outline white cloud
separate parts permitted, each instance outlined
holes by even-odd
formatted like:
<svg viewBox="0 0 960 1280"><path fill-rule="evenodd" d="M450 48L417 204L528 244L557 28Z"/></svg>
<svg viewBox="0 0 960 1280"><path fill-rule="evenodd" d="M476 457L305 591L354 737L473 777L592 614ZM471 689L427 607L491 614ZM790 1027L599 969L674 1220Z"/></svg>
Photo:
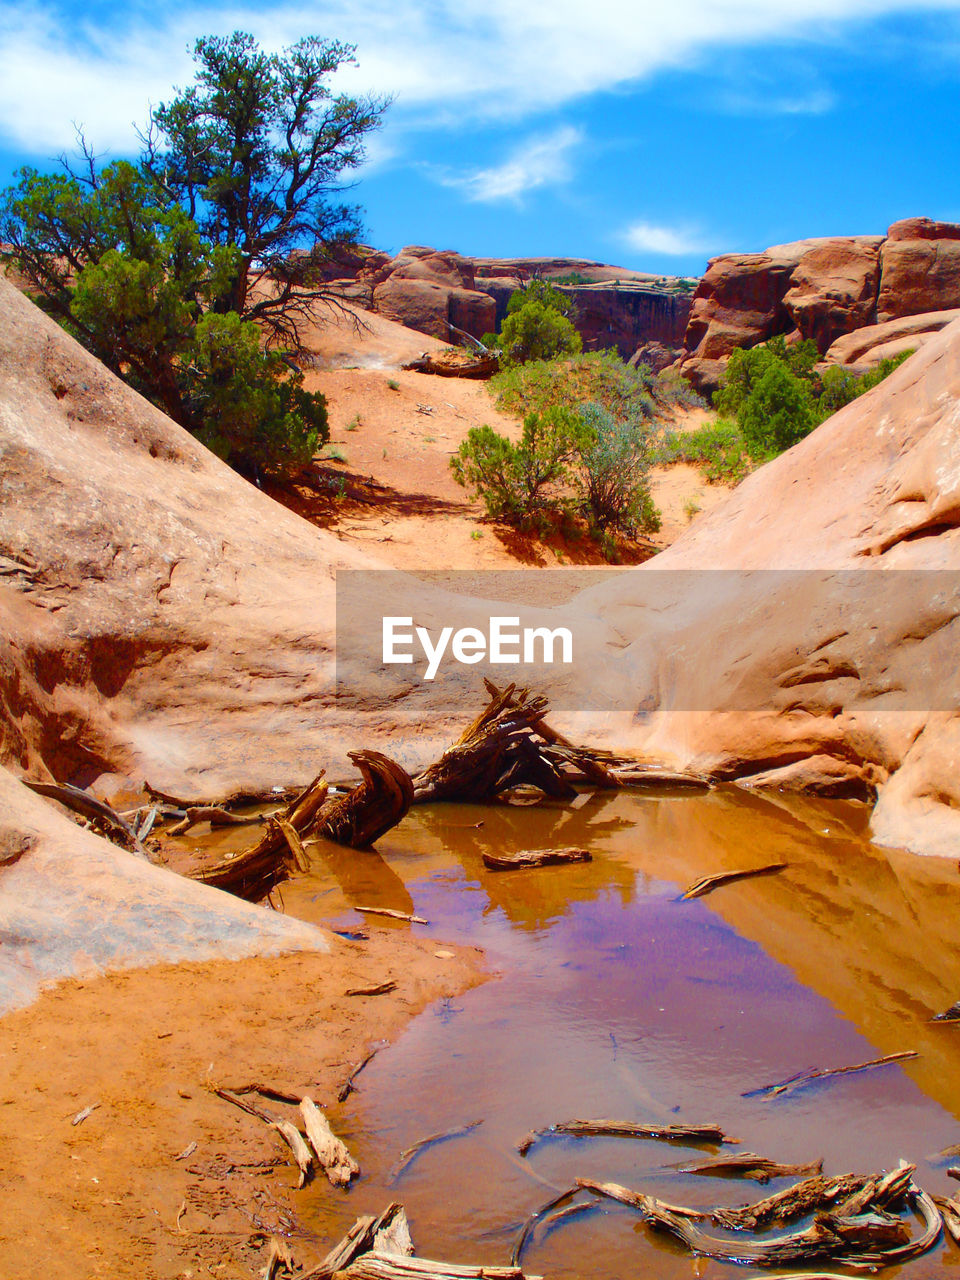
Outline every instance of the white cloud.
<svg viewBox="0 0 960 1280"><path fill-rule="evenodd" d="M572 178L571 152L582 139L582 131L565 125L546 136L531 137L515 148L500 164L461 176L442 176L439 180L445 185L461 188L470 200L475 202L520 201L525 194L539 187L560 184Z"/></svg>
<svg viewBox="0 0 960 1280"><path fill-rule="evenodd" d="M341 73L343 86L397 94L392 120L417 112L418 124L524 113L560 106L588 93L614 89L738 45L774 40L802 39L807 46L835 38L845 21L932 10L960 10L960 0L672 0L594 0L586 11L579 0L368 0L362 7L353 0L268 0L256 7L248 0L235 0L226 7L186 2L164 7L117 6L81 20L56 7L57 0L34 0L33 5L0 0L0 140L39 152L71 145L73 119L82 120L97 145L133 145L132 121L144 119L146 100L168 97L171 85L192 78L187 46L198 35L244 28L273 48L312 31L358 44L360 66ZM791 110L791 96L784 94L780 109ZM797 98L792 110L811 109Z"/></svg>
<svg viewBox="0 0 960 1280"><path fill-rule="evenodd" d="M642 221L633 224L625 230L620 238L622 243L636 251L668 256L681 257L707 253L709 248L696 233L686 228L678 227L660 226Z"/></svg>

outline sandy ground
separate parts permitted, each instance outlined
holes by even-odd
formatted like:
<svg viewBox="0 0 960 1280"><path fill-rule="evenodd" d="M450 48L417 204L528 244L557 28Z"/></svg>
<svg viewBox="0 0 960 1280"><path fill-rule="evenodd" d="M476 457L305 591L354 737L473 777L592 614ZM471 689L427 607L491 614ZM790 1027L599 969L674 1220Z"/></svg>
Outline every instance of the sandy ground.
<svg viewBox="0 0 960 1280"><path fill-rule="evenodd" d="M0 1197L0 1272L5 1280L167 1280L208 1276L236 1280L260 1275L272 1234L287 1238L297 1262L314 1265L334 1242L314 1236L297 1203L297 1177L277 1133L210 1093L209 1084L240 1086L256 1081L310 1095L325 1111L335 1132L352 1142L351 1100L338 1105L335 1091L372 1045L396 1034L409 1017L435 999L456 994L480 979L476 952L409 937L405 926L370 923L368 942L333 941L333 953L149 969L63 985L44 994L34 1006L0 1020ZM345 991L389 980L398 981L395 992L371 998L347 997ZM295 1117L297 1109L256 1097L257 1103L279 1116ZM71 1120L94 1103L98 1107L77 1126ZM322 1181L322 1195L344 1195Z"/></svg>
<svg viewBox="0 0 960 1280"><path fill-rule="evenodd" d="M494 569L607 563L601 551L590 539L525 535L485 517L483 510L453 478L449 463L471 427L486 424L515 439L521 430L516 418L498 411L485 382L439 377L391 368L322 369L309 373L306 385L327 395L331 431L312 484L298 484L291 494L271 489L273 495L314 522L334 531L344 540L366 548L389 566L411 568ZM620 540L621 562L638 563L674 541L699 514L714 507L728 493L724 487L708 485L694 466L680 464L653 470L650 487L663 519L660 533L636 543ZM675 426L692 430L708 417L701 409L678 415Z"/></svg>

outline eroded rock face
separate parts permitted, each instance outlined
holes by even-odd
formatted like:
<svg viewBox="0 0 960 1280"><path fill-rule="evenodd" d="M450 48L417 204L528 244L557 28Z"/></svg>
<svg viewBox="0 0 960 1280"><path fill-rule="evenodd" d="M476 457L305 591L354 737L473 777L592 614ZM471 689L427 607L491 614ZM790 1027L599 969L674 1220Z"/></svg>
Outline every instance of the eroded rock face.
<svg viewBox="0 0 960 1280"><path fill-rule="evenodd" d="M108 969L192 960L229 959L307 949L324 952L330 948L323 932L291 917L249 904L149 863L78 827L54 805L36 796L0 766L0 931L6 942L0 954L0 1013L32 1002L43 984L69 976L88 977Z"/></svg>
<svg viewBox="0 0 960 1280"><path fill-rule="evenodd" d="M259 791L281 779L307 783L338 738L320 710L334 701L334 570L372 563L278 505L231 471L181 429L108 372L4 279L0 281L0 762L40 776L111 788L110 778L150 782L164 791L198 798L240 785Z"/></svg>
<svg viewBox="0 0 960 1280"><path fill-rule="evenodd" d="M711 261L695 295L691 317L685 335L681 370L700 391L716 390L726 360L736 346L751 347L779 334L814 340L822 354L846 349L837 345L846 335L899 318L960 308L960 226L918 218L895 223L884 236L831 237L775 246L761 254L725 255ZM906 348L885 346L879 341L861 348L867 364ZM913 327L910 336L937 331Z"/></svg>

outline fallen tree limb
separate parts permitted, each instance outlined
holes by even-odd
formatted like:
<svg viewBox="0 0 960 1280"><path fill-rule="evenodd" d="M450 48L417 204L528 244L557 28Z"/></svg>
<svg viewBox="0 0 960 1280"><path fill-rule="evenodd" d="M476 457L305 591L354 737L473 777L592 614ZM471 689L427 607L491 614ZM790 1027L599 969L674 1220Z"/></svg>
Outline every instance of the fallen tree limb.
<svg viewBox="0 0 960 1280"><path fill-rule="evenodd" d="M402 1258L372 1251L361 1256L343 1271L343 1275L354 1280L541 1280L541 1277L525 1277L523 1272L513 1267L467 1266L417 1258Z"/></svg>
<svg viewBox="0 0 960 1280"><path fill-rule="evenodd" d="M569 1202L581 1189L578 1184L561 1192L532 1214L526 1221L517 1240L513 1250L511 1261L514 1266L519 1266L525 1246L532 1232L537 1224L545 1219L548 1214Z"/></svg>
<svg viewBox="0 0 960 1280"><path fill-rule="evenodd" d="M817 1175L806 1179L776 1194L751 1204L736 1208L719 1208L711 1216L714 1224L730 1230L752 1231L771 1222L784 1223L825 1207L836 1207L837 1203L861 1189L867 1180L862 1175L846 1174L832 1177Z"/></svg>
<svg viewBox="0 0 960 1280"><path fill-rule="evenodd" d="M309 1097L305 1095L300 1104L300 1110L303 1117L308 1139L319 1164L333 1186L346 1186L360 1171L359 1166L350 1154L344 1143L333 1133L326 1118Z"/></svg>
<svg viewBox="0 0 960 1280"><path fill-rule="evenodd" d="M354 910L362 914L383 916L389 918L425 925L429 923L426 919L412 914L393 909L367 906L354 906Z"/></svg>
<svg viewBox="0 0 960 1280"><path fill-rule="evenodd" d="M778 872L786 868L788 864L781 862L776 862L754 868L718 873L701 878L689 886L681 896L681 900L692 900L703 896L722 886L744 879Z"/></svg>
<svg viewBox="0 0 960 1280"><path fill-rule="evenodd" d="M748 1152L717 1156L709 1160L691 1162L677 1167L678 1171L700 1176L741 1176L764 1183L775 1177L802 1176L819 1173L822 1168L822 1160L805 1164L785 1164Z"/></svg>
<svg viewBox="0 0 960 1280"><path fill-rule="evenodd" d="M58 784L25 780L23 784L39 795L55 800L75 812L101 825L112 839L131 852L135 852L144 858L148 857L147 851L133 829L112 807L83 789L67 784Z"/></svg>
<svg viewBox="0 0 960 1280"><path fill-rule="evenodd" d="M221 806L189 806L181 820L166 833L174 837L183 834L193 826L205 821L214 827L249 825L257 824L262 820L260 815L252 815L244 816L233 814Z"/></svg>
<svg viewBox="0 0 960 1280"><path fill-rule="evenodd" d="M278 1131L291 1149L300 1172L298 1188L302 1188L309 1179L313 1165L312 1157L301 1133L291 1122L284 1119L279 1119L271 1126Z"/></svg>
<svg viewBox="0 0 960 1280"><path fill-rule="evenodd" d="M779 1082L762 1086L742 1094L741 1097L768 1096L777 1096L800 1089L815 1081L837 1076L855 1073L918 1057L917 1051L902 1051L864 1062L843 1067L833 1068L811 1068Z"/></svg>
<svg viewBox="0 0 960 1280"><path fill-rule="evenodd" d="M555 1134L575 1136L611 1136L685 1143L735 1143L739 1140L728 1137L719 1126L712 1124L696 1125L649 1125L605 1120L589 1121L575 1119L530 1132L517 1145L518 1154L525 1156L531 1148L540 1138Z"/></svg>
<svg viewBox="0 0 960 1280"><path fill-rule="evenodd" d="M567 847L553 849L527 850L499 855L483 853L482 858L485 865L491 870L508 870L591 861L593 856L588 849Z"/></svg>
<svg viewBox="0 0 960 1280"><path fill-rule="evenodd" d="M941 1213L945 1229L956 1244L960 1245L960 1203L955 1199L935 1195L931 1197Z"/></svg>
<svg viewBox="0 0 960 1280"><path fill-rule="evenodd" d="M338 1102L343 1103L352 1091L356 1091L355 1081L357 1077L379 1051L379 1045L367 1053L364 1057L352 1070L338 1091L337 1098Z"/></svg>
<svg viewBox="0 0 960 1280"><path fill-rule="evenodd" d="M314 825L315 832L341 844L354 848L367 848L393 827L405 816L414 800L414 785L408 774L400 765L376 751L362 750L347 753L362 775L362 782L345 795L330 798L319 812Z"/></svg>
<svg viewBox="0 0 960 1280"><path fill-rule="evenodd" d="M264 1083L250 1083L241 1085L222 1086L232 1096L227 1099L232 1101L238 1095L255 1093L268 1099L299 1106L302 1095Z"/></svg>
<svg viewBox="0 0 960 1280"><path fill-rule="evenodd" d="M960 1001L958 1001L943 1012L934 1016L930 1021L935 1022L953 1022L960 1021Z"/></svg>
<svg viewBox="0 0 960 1280"><path fill-rule="evenodd" d="M400 1153L400 1159L390 1175L395 1182L423 1151L429 1147L466 1135L480 1126L484 1121L478 1120L450 1130L431 1135L419 1141Z"/></svg>
<svg viewBox="0 0 960 1280"><path fill-rule="evenodd" d="M397 984L395 981L389 980L379 984L363 988L348 989L345 994L349 997L369 997L389 993L397 989Z"/></svg>

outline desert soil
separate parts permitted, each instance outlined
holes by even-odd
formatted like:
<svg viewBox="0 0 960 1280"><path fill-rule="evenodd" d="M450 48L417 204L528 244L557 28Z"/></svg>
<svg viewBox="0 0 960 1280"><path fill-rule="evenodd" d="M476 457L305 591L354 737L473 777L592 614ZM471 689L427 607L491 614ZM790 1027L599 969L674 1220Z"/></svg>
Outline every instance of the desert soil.
<svg viewBox="0 0 960 1280"><path fill-rule="evenodd" d="M272 1234L286 1238L298 1263L313 1266L334 1242L317 1236L298 1202L297 1175L276 1132L212 1094L210 1085L240 1086L257 1081L310 1096L324 1109L335 1132L352 1144L351 1102L336 1103L337 1089L370 1048L396 1034L414 1013L481 980L480 958L474 951L409 937L406 926L370 923L365 943L332 938L332 953L154 968L61 985L0 1022L4 1082L0 1086L0 1272L6 1280L168 1280L210 1276L232 1280L261 1274ZM346 990L396 980L397 990L375 997L348 997ZM256 1102L279 1116L296 1119L296 1108L257 1097ZM96 1103L96 1109L77 1125L73 1118ZM344 1195L323 1182L323 1195Z"/></svg>
<svg viewBox="0 0 960 1280"><path fill-rule="evenodd" d="M327 395L331 437L318 462L314 483L297 485L292 494L271 489L274 496L317 524L336 532L342 540L364 548L387 566L408 568L489 569L605 564L601 551L587 539L521 535L504 524L486 518L482 507L453 478L449 463L470 428L486 424L514 439L521 429L515 417L498 411L485 382L440 377L388 367L322 369L308 374L307 387ZM650 489L662 516L662 529L649 540L620 544L623 563L638 563L676 540L694 519L716 506L729 490L706 483L696 466L678 464L653 470ZM701 409L678 414L673 426L685 431L700 426L707 416Z"/></svg>

